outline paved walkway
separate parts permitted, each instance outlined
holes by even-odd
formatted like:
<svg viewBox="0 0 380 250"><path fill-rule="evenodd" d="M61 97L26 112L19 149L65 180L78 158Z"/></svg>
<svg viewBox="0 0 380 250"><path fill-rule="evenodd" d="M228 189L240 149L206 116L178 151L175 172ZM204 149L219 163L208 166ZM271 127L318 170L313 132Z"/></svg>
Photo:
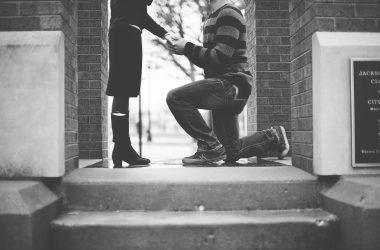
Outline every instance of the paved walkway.
<svg viewBox="0 0 380 250"><path fill-rule="evenodd" d="M142 155L150 159L152 163L150 165L151 168L168 168L166 167L174 168L183 167L182 162L183 157L192 155L196 150L196 145L189 136L155 136L152 142L148 142L144 139L142 151ZM289 157L282 160L277 160L277 158L272 158L258 159L255 157L248 159L242 159L232 166L250 167L255 166L255 167L262 166L278 166L291 165L291 158ZM102 161L101 159L80 159L79 166L81 168L85 167L89 168L112 168L113 164L110 158ZM137 152L139 150L137 138L132 138L132 143ZM207 167L215 167L226 166L223 161L222 161L217 164L211 164ZM109 143L109 154L112 154L113 143ZM127 167L129 165L123 162L123 166Z"/></svg>
<svg viewBox="0 0 380 250"><path fill-rule="evenodd" d="M170 159L166 160L156 161L152 161L148 168L165 168L202 167L272 167L291 166L291 158L287 157L282 160L278 160L272 157L260 159L254 157L247 159L240 159L236 164L228 165L221 161L217 163L204 165L183 165L181 159L177 158ZM113 168L112 160L109 158L104 160L98 159L93 160L81 159L79 161L80 168ZM143 168L141 167L130 167L123 161L123 167L128 168Z"/></svg>

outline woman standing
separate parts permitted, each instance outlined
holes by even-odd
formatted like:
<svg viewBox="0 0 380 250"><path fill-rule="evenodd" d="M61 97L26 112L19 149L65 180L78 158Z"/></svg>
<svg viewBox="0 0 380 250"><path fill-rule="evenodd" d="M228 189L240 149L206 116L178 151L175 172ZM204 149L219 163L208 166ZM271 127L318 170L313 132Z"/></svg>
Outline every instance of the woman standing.
<svg viewBox="0 0 380 250"><path fill-rule="evenodd" d="M156 23L147 13L147 6L151 4L153 0L111 0L111 16L109 32L109 79L106 94L113 97L111 120L112 125L114 146L112 157L114 168L122 168L122 160L132 165L146 165L150 163L150 160L139 156L132 146L129 133L129 98L138 96L140 92L142 61L142 54L141 33L144 28L153 34L169 41L170 37L166 30Z"/></svg>

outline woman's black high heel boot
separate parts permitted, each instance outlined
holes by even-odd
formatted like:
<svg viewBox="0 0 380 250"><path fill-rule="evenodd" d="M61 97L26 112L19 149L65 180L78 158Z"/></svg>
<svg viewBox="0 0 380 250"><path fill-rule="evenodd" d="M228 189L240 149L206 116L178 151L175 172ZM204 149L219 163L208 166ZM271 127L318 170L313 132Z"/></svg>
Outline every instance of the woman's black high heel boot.
<svg viewBox="0 0 380 250"><path fill-rule="evenodd" d="M122 161L124 161L131 165L147 165L150 163L150 159L140 157L136 151L132 147L130 138L129 133L129 115L119 116L111 115L111 121L113 133L114 148L112 154L112 159L114 164L114 168L122 168Z"/></svg>

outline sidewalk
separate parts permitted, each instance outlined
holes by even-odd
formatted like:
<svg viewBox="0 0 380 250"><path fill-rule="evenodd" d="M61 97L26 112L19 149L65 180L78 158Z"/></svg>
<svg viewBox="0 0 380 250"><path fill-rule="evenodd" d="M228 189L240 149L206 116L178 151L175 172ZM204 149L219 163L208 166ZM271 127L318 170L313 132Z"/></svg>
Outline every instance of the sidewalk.
<svg viewBox="0 0 380 250"><path fill-rule="evenodd" d="M191 138L186 135L152 135L152 142L147 142L147 138L143 138L142 152L142 156L150 159L151 163L148 167L155 168L164 168L171 167L169 168L188 167L197 167L195 166L184 166L182 163L182 158L194 154L196 150L196 144ZM291 166L291 157L287 157L283 160L279 160L275 157L270 157L261 159L257 159L257 157L253 157L248 159L240 159L236 164L230 165L226 165L223 161L213 164L209 164L205 167L266 167L270 166L274 167L283 166ZM104 160L98 159L92 160L80 159L80 168L86 167L87 168L113 168L113 163L111 157L113 147L113 143L109 142L109 158ZM139 153L138 137L133 137L131 138L134 149ZM123 167L128 167L127 163L123 162Z"/></svg>
<svg viewBox="0 0 380 250"><path fill-rule="evenodd" d="M173 165L182 164L182 158L194 154L196 150L196 143L190 137L186 136L182 136L170 135L172 136L164 135L162 136L158 135L154 135L151 142L147 142L145 137L143 139L142 156L150 159L153 164L158 164ZM131 140L136 151L139 152L138 138L132 138ZM112 153L112 145L110 151Z"/></svg>
<svg viewBox="0 0 380 250"><path fill-rule="evenodd" d="M177 166L182 164L182 157L193 155L196 149L196 145L190 137L182 135L152 135L152 142L147 142L147 138L143 137L142 152L142 156L151 159L151 166ZM79 168L88 167L106 167L112 168L113 165L111 157L112 151L114 145L112 141L109 144L109 150L108 148L109 155L108 159L103 161L100 159L80 159L79 164ZM135 137L131 137L132 144L135 150L139 153L139 144L138 137L134 136ZM122 166L129 166L124 161Z"/></svg>

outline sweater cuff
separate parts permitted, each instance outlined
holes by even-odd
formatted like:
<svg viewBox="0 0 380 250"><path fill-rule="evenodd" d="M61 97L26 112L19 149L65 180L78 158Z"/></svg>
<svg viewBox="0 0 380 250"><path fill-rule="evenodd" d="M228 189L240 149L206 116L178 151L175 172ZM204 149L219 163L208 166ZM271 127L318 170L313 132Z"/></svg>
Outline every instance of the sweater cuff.
<svg viewBox="0 0 380 250"><path fill-rule="evenodd" d="M165 31L165 33L161 36L160 37L160 38L165 39L165 36L169 33Z"/></svg>
<svg viewBox="0 0 380 250"><path fill-rule="evenodd" d="M164 39L164 36L168 33L164 28L160 27L159 28L157 35L158 37L159 35L159 37Z"/></svg>
<svg viewBox="0 0 380 250"><path fill-rule="evenodd" d="M195 46L193 43L189 42L187 42L185 46L184 53L185 56L190 57L192 54L193 50Z"/></svg>

